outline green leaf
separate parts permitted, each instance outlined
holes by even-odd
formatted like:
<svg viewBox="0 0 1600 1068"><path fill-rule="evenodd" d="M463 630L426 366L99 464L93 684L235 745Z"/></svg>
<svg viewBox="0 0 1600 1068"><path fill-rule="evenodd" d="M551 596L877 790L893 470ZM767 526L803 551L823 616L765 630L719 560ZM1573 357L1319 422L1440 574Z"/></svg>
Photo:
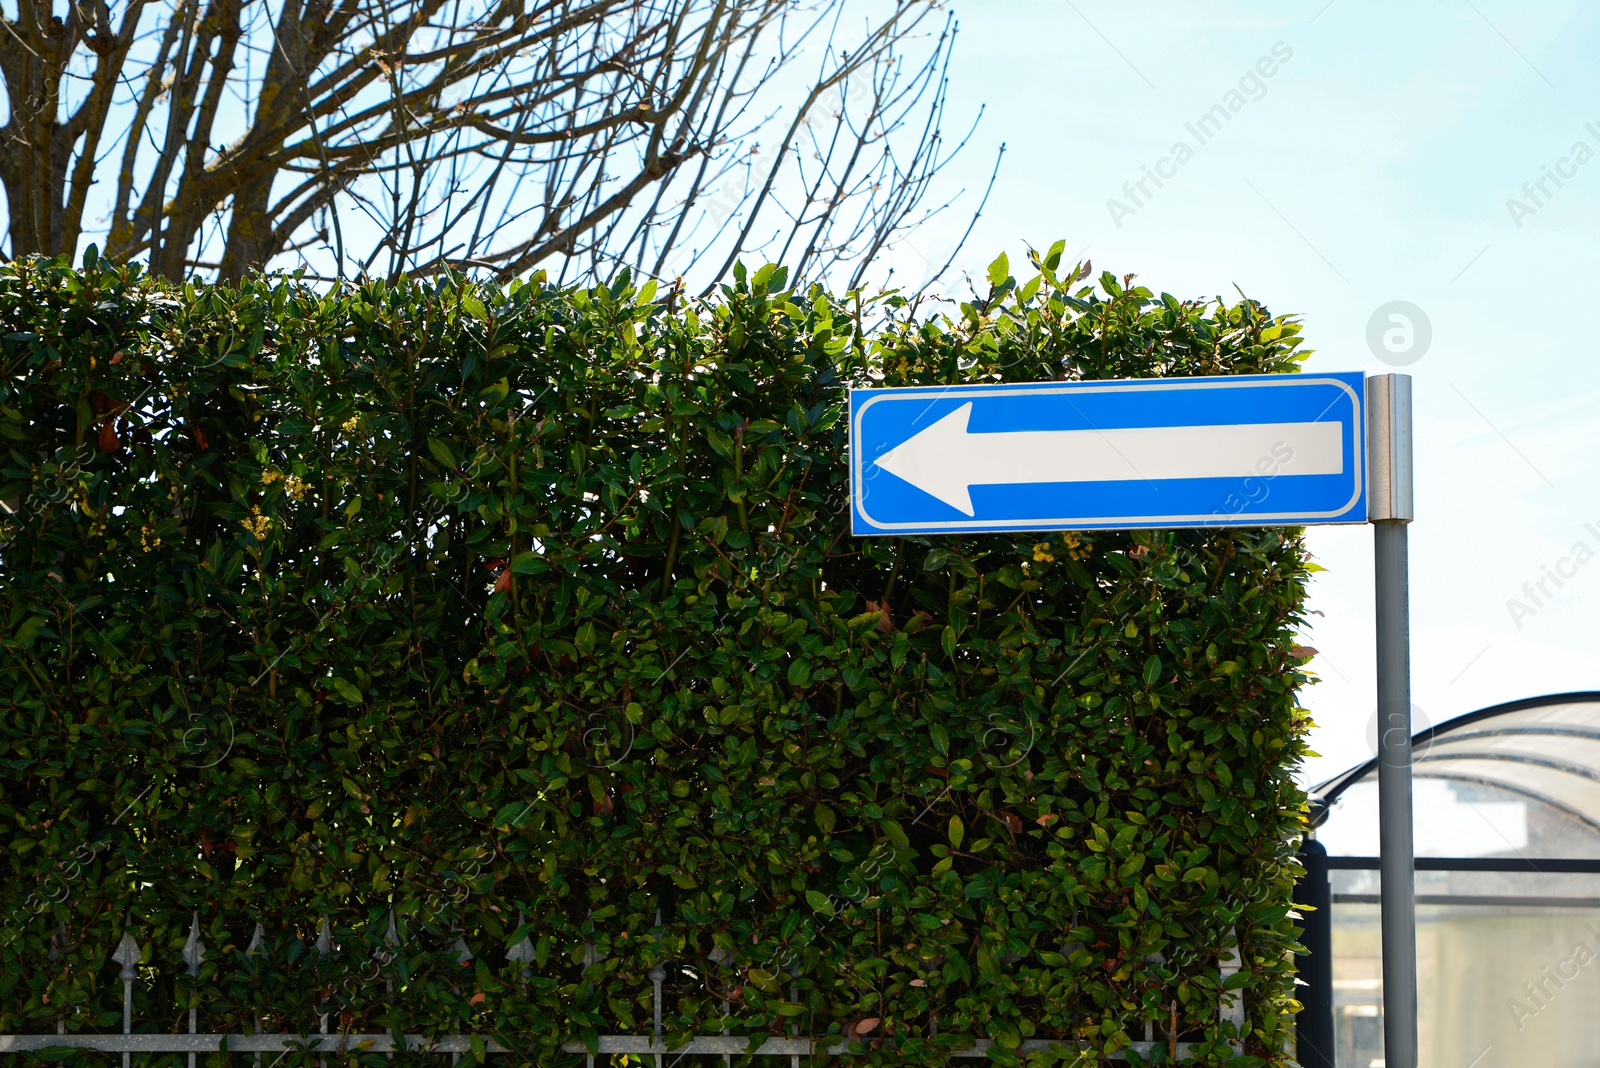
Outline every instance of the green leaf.
<svg viewBox="0 0 1600 1068"><path fill-rule="evenodd" d="M348 680L336 676L331 679L332 685L336 692L349 703L358 705L362 703L364 699L360 690Z"/></svg>
<svg viewBox="0 0 1600 1068"><path fill-rule="evenodd" d="M1153 686L1159 677L1162 669L1162 662L1158 655L1153 654L1146 660L1143 671L1143 680L1146 687Z"/></svg>
<svg viewBox="0 0 1600 1068"><path fill-rule="evenodd" d="M540 574L548 569L548 565L541 555L530 550L519 553L513 560L511 568L515 574L524 575Z"/></svg>
<svg viewBox="0 0 1600 1068"><path fill-rule="evenodd" d="M532 802L526 801L517 801L503 806L496 814L491 823L495 828L508 828L520 826L534 808Z"/></svg>
<svg viewBox="0 0 1600 1068"><path fill-rule="evenodd" d="M959 849L963 843L965 831L964 823L959 816L952 816L949 821L948 828L948 836L950 843L953 848Z"/></svg>
<svg viewBox="0 0 1600 1068"><path fill-rule="evenodd" d="M1008 255L1003 252L988 266L987 277L991 286L998 287L1006 281L1010 274Z"/></svg>
<svg viewBox="0 0 1600 1068"><path fill-rule="evenodd" d="M816 890L812 889L805 892L805 896L808 903L814 911L827 917L832 918L835 914L834 906L828 896Z"/></svg>
<svg viewBox="0 0 1600 1068"><path fill-rule="evenodd" d="M33 615L24 621L12 638L24 648L31 648L34 644L37 637L48 623L48 618L42 615Z"/></svg>
<svg viewBox="0 0 1600 1068"><path fill-rule="evenodd" d="M448 469L455 470L459 465L449 446L436 438L430 436L426 443L429 450L437 462Z"/></svg>
<svg viewBox="0 0 1600 1068"><path fill-rule="evenodd" d="M934 723L930 725L930 732L934 748L942 755L948 755L950 743L947 729L942 724Z"/></svg>

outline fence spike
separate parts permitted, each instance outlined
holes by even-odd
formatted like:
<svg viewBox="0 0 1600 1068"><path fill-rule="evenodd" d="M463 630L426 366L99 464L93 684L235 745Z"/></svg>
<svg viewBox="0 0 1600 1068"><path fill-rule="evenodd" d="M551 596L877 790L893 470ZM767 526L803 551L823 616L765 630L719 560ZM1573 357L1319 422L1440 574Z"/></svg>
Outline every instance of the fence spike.
<svg viewBox="0 0 1600 1068"><path fill-rule="evenodd" d="M391 908L388 912L387 926L385 936L385 943L391 947L398 946L400 939L396 924L394 910Z"/></svg>
<svg viewBox="0 0 1600 1068"><path fill-rule="evenodd" d="M328 917L324 915L319 922L318 935L315 945L315 949L319 956L327 957L332 951L332 941L331 924ZM324 1035L328 1034L329 1016L328 1012L320 1012L318 1016L318 1032ZM320 1068L326 1068L326 1057L319 1056L318 1061ZM319 999L319 1006L326 1003L326 997Z"/></svg>
<svg viewBox="0 0 1600 1068"><path fill-rule="evenodd" d="M514 944L508 946L506 953L506 959L511 962L526 965L531 964L535 959L535 952L529 935L525 935L522 939ZM523 911L519 909L518 915L517 928L521 928L525 921L525 916ZM524 967L524 974L528 970Z"/></svg>
<svg viewBox="0 0 1600 1068"><path fill-rule="evenodd" d="M465 941L463 937L458 937L452 948L457 953L457 963L464 966L474 959L474 955Z"/></svg>
<svg viewBox="0 0 1600 1068"><path fill-rule="evenodd" d="M1221 1022L1233 1024L1236 1036L1229 1040L1230 1047L1237 1053L1242 1052L1243 1046L1242 1038L1246 1022L1246 1009L1241 992L1236 990L1224 990L1220 996L1219 1015ZM1225 987L1227 981L1241 970L1242 963L1240 943L1236 929L1231 932L1232 943L1225 947L1219 961L1220 978Z"/></svg>
<svg viewBox="0 0 1600 1068"><path fill-rule="evenodd" d="M131 933L131 911L126 917L122 937L111 959L122 965L120 976L124 987L123 1022L123 1034L131 1034L132 1006L132 989L134 980L137 975L136 966L141 956L141 950ZM125 1051L122 1056L123 1068L130 1068L130 1053Z"/></svg>
<svg viewBox="0 0 1600 1068"><path fill-rule="evenodd" d="M247 957L255 957L263 955L264 929L262 923L258 920L254 925L252 936L246 950ZM260 1012L252 1012L253 1033L259 1035L262 1031L262 1018ZM263 1055L259 1052L254 1055L254 1063L257 1068L262 1068L263 1062Z"/></svg>
<svg viewBox="0 0 1600 1068"><path fill-rule="evenodd" d="M652 1036L653 1045L660 1047L662 1039L663 1002L664 981L668 973L662 962L658 961L647 971L647 977L651 980L653 993L652 1004L653 1027ZM661 908L655 909L655 921L652 933L658 946L663 942L662 936L663 922ZM665 1062L662 1054L658 1051L655 1055L655 1068L664 1068Z"/></svg>
<svg viewBox="0 0 1600 1068"><path fill-rule="evenodd" d="M198 978L202 962L205 958L205 944L201 938L198 920L198 910L192 914L191 925L182 955L187 967L187 974L192 978ZM197 1034L197 1003L198 999L195 989L190 989L189 996L191 1001L188 1013L189 1034ZM188 1054L188 1068L196 1068L196 1054L192 1052Z"/></svg>
<svg viewBox="0 0 1600 1068"><path fill-rule="evenodd" d="M205 958L205 944L200 937L198 921L198 911L192 915L191 925L185 945L182 952L182 956L187 968L187 973L191 976L198 976L201 965Z"/></svg>
<svg viewBox="0 0 1600 1068"><path fill-rule="evenodd" d="M120 941L112 956L113 960L122 965L120 977L124 982L131 982L136 976L135 967L141 958L141 949L129 930L125 928Z"/></svg>

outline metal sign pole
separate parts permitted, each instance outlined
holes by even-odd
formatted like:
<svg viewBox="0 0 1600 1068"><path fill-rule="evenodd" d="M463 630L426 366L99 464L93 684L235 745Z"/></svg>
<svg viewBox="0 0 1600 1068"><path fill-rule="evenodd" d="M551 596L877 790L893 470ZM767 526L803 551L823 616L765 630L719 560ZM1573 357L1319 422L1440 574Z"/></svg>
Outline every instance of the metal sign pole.
<svg viewBox="0 0 1600 1068"><path fill-rule="evenodd" d="M1377 692L1378 696L1382 969L1385 1061L1387 1068L1416 1068L1418 1059L1414 857L1413 828L1407 524L1413 519L1411 381L1407 375L1390 374L1368 378L1366 385L1368 426L1369 516L1375 534Z"/></svg>

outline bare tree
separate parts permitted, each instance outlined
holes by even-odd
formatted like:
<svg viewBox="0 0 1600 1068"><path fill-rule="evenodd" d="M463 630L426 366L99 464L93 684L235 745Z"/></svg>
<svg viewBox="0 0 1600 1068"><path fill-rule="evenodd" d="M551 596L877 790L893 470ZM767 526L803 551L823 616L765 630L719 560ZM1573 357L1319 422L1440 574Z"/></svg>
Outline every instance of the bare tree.
<svg viewBox="0 0 1600 1068"><path fill-rule="evenodd" d="M693 274L710 283L739 257L785 260L799 277L859 279L866 262L943 204L933 181L966 137L945 138L946 70L955 24L929 0L849 0L777 0L128 0L122 3L0 0L0 67L10 112L0 138L9 255L72 253L98 239L109 257L143 260L164 276L238 278L255 267L301 267L318 276L392 275L456 268L503 278L543 265L567 277L608 273L625 264L654 277Z"/></svg>

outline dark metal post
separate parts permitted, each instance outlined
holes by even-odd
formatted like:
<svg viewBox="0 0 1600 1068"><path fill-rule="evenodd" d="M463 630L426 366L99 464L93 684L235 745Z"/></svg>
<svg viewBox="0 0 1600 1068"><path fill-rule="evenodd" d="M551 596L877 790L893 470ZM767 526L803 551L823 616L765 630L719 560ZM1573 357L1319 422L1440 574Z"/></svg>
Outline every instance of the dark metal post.
<svg viewBox="0 0 1600 1068"><path fill-rule="evenodd" d="M1302 845L1299 856L1306 873L1295 887L1294 902L1303 907L1298 939L1308 952L1297 956L1297 972L1305 986L1298 988L1298 998L1303 1010L1295 1016L1296 1059L1303 1068L1335 1068L1335 1044L1333 1018L1331 924L1331 892L1325 847L1309 837Z"/></svg>
<svg viewBox="0 0 1600 1068"><path fill-rule="evenodd" d="M1381 914L1385 1062L1388 1068L1416 1068L1418 1058L1414 857L1412 804L1411 703L1409 672L1408 523L1413 519L1410 378L1403 375L1382 375L1367 379L1369 514L1375 533L1377 690L1379 725L1379 767Z"/></svg>

